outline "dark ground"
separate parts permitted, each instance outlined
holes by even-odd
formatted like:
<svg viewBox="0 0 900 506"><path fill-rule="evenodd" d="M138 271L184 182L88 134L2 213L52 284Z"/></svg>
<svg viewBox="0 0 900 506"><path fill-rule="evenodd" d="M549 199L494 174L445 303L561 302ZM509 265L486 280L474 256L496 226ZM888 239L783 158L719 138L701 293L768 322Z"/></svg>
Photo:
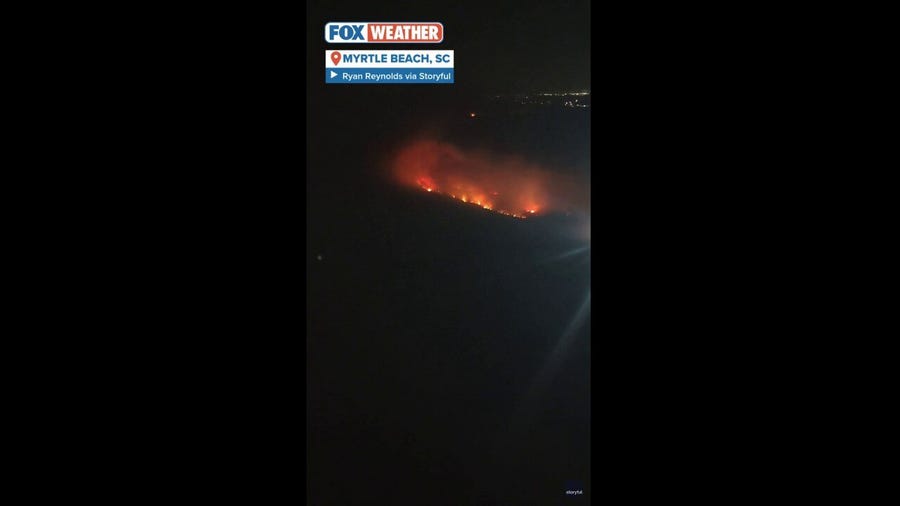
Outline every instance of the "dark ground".
<svg viewBox="0 0 900 506"><path fill-rule="evenodd" d="M367 89L367 96L348 87L324 93L312 107L308 177L308 245L307 428L309 505L388 504L567 504L574 500L564 495L566 481L580 480L588 500L590 491L590 316L558 353L561 361L549 371L547 390L525 396L591 291L588 252L552 262L552 257L590 243L572 233L573 217L548 217L523 221L468 207L435 195L394 187L381 178L379 168L396 145L423 131L463 146L479 146L580 170L588 184L590 116L586 111L493 107L488 97L464 98L439 90ZM469 108L480 112L477 122L467 118Z"/></svg>

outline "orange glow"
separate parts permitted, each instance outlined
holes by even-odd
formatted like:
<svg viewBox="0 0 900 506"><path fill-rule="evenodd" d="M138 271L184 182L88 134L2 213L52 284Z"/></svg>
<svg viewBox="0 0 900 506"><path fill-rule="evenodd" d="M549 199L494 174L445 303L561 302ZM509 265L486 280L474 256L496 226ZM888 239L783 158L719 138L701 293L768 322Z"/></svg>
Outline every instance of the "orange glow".
<svg viewBox="0 0 900 506"><path fill-rule="evenodd" d="M470 113L470 117L473 118L477 117L475 116L477 115L473 112L474 113Z"/></svg>
<svg viewBox="0 0 900 506"><path fill-rule="evenodd" d="M392 162L391 166L395 180L401 184L420 188L428 192L446 195L453 199L479 206L486 210L522 219L546 213L568 211L574 209L589 210L589 186L572 178L515 157L497 155L482 151L462 149L447 143L427 140L410 143L398 151Z"/></svg>

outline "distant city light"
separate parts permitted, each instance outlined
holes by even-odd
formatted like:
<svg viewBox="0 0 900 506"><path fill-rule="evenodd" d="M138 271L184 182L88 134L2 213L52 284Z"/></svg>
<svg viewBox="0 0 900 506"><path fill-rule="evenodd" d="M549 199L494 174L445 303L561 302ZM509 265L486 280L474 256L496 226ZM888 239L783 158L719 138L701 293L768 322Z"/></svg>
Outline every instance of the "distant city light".
<svg viewBox="0 0 900 506"><path fill-rule="evenodd" d="M525 93L506 95L498 95L494 98L501 99L510 99L521 105L527 105L560 106L568 108L590 108L590 99L591 91L546 92L525 94Z"/></svg>

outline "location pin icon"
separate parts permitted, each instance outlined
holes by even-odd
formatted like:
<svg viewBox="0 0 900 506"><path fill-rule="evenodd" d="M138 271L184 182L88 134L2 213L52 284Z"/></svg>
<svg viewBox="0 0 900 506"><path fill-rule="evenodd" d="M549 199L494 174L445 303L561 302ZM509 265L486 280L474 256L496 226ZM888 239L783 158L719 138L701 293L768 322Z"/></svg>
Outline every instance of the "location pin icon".
<svg viewBox="0 0 900 506"><path fill-rule="evenodd" d="M331 53L331 59L335 65L338 65L341 59L341 54L337 51L335 51Z"/></svg>

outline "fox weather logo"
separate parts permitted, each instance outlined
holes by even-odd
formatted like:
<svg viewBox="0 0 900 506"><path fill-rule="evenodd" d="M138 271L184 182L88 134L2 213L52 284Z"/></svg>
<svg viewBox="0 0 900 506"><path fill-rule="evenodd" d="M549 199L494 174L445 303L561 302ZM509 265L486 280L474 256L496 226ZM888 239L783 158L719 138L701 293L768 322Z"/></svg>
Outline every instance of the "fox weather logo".
<svg viewBox="0 0 900 506"><path fill-rule="evenodd" d="M443 42L443 25L438 22L404 22L400 23L386 22L330 22L325 25L325 40L329 43L437 43Z"/></svg>

